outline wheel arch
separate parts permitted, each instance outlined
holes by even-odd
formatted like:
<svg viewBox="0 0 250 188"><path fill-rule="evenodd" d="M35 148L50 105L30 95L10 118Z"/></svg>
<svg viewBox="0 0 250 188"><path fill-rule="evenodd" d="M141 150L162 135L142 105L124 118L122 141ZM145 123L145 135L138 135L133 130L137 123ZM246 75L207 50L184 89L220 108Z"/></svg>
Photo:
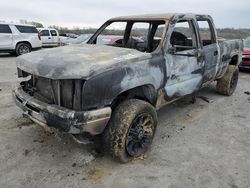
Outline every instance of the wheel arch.
<svg viewBox="0 0 250 188"><path fill-rule="evenodd" d="M121 102L127 99L138 99L143 100L149 103L154 106L155 106L157 98L157 93L155 87L151 84L143 84L145 85L136 86L128 89L119 93L114 99L111 104L111 106L112 108L116 106Z"/></svg>
<svg viewBox="0 0 250 188"><path fill-rule="evenodd" d="M221 69L221 70L218 74L217 72L216 80L217 80L223 77L223 76L226 72L228 68L228 66L232 65L237 67L238 66L240 65L241 61L241 55L237 53L233 53L229 59L224 65Z"/></svg>
<svg viewBox="0 0 250 188"><path fill-rule="evenodd" d="M240 58L239 54L234 54L231 56L231 60L229 61L229 65L231 65L238 66L240 63Z"/></svg>
<svg viewBox="0 0 250 188"><path fill-rule="evenodd" d="M24 43L29 45L31 48L32 50L32 46L30 42L28 41L19 41L16 43L15 50L17 48L18 44Z"/></svg>

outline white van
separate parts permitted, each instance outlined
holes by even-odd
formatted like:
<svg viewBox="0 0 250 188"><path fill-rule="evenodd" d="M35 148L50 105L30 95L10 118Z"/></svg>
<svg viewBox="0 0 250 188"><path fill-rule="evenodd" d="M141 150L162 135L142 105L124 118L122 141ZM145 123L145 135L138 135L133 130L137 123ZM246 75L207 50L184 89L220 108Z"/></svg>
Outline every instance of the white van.
<svg viewBox="0 0 250 188"><path fill-rule="evenodd" d="M42 44L43 47L52 47L59 46L60 44L60 40L58 31L56 29L48 28L38 28L40 36L41 36Z"/></svg>
<svg viewBox="0 0 250 188"><path fill-rule="evenodd" d="M0 52L7 52L12 54L21 55L29 52L33 50L38 49L42 47L42 43L38 31L34 26L25 24L17 24L9 23L11 24L4 23L0 23Z"/></svg>

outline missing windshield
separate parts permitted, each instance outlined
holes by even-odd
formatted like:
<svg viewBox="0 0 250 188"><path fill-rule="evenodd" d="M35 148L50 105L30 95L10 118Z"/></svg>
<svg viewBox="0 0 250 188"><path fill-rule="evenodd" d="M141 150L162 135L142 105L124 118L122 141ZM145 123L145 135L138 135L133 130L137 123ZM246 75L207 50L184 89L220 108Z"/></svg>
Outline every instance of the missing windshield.
<svg viewBox="0 0 250 188"><path fill-rule="evenodd" d="M165 21L114 21L112 22L108 22L102 27L98 30L94 36L89 42L91 44L104 45L123 48L128 48L138 50L138 51L150 53L157 49L163 37L165 26Z"/></svg>

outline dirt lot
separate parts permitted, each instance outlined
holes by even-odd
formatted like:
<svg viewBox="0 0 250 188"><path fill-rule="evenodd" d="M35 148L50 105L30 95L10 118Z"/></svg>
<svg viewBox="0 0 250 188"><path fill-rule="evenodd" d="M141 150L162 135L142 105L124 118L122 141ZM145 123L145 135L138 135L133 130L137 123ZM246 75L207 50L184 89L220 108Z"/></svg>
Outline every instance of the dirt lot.
<svg viewBox="0 0 250 188"><path fill-rule="evenodd" d="M15 57L2 54L0 58L0 132L0 187L101 187L167 187L172 188L177 187L218 188L239 188L250 187L250 95L244 94L245 91L250 91L250 73L241 73L238 87L236 93L231 97L225 97L215 93L214 85L198 93L214 101L210 104L199 98L195 104L191 104L189 96L158 111L159 123L151 153L146 160L138 160L128 164L122 165L105 156L96 154L92 145L86 146L77 144L67 135L50 135L45 133L42 128L22 118L21 112L15 105L12 99L11 91L17 81L15 63Z"/></svg>

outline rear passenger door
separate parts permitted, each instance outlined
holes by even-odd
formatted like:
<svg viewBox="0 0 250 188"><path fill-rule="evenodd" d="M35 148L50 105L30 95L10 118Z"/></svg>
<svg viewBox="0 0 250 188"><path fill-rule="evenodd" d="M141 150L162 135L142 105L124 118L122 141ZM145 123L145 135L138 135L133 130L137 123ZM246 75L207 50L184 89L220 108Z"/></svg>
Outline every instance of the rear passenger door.
<svg viewBox="0 0 250 188"><path fill-rule="evenodd" d="M218 62L219 62L219 46L217 42L216 35L216 31L213 29L215 28L211 19L207 18L208 17L197 16L197 21L199 28L199 36L202 47L202 54L203 52L205 62L203 79L203 83L213 81L216 75Z"/></svg>
<svg viewBox="0 0 250 188"><path fill-rule="evenodd" d="M4 50L5 49L10 49L12 48L13 38L12 32L9 26L10 25L4 24L0 24L0 49Z"/></svg>

